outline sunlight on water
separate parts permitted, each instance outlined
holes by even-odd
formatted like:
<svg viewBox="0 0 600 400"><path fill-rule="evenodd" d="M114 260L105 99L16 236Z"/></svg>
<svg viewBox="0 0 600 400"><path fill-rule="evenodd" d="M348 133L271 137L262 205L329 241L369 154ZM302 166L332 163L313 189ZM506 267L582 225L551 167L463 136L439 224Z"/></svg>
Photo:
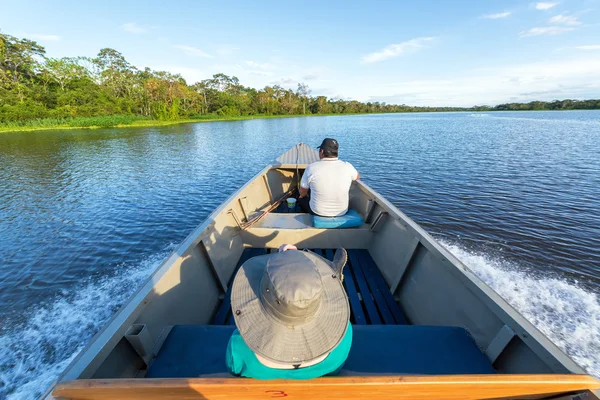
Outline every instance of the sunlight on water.
<svg viewBox="0 0 600 400"><path fill-rule="evenodd" d="M13 327L7 334L2 333L0 337L0 398L29 400L39 397L53 382L91 338L160 264L163 259L174 249L172 245L165 251L147 258L137 265L121 265L118 273L112 276L106 276L75 289L75 293L62 292L53 303L40 305L22 327Z"/></svg>
<svg viewBox="0 0 600 400"><path fill-rule="evenodd" d="M469 251L457 245L441 241L441 244L451 252L525 317L591 375L600 377L600 299L598 295L585 290L576 283L552 277L546 277L528 272L520 271L517 266L505 261L492 258L486 255Z"/></svg>

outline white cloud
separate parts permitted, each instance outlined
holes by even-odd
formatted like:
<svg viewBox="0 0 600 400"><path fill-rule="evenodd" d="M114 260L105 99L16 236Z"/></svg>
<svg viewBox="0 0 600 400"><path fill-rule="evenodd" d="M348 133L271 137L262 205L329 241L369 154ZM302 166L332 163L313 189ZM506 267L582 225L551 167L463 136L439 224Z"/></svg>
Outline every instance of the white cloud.
<svg viewBox="0 0 600 400"><path fill-rule="evenodd" d="M175 45L172 47L174 47L185 52L186 54L194 56L205 57L213 57L202 50L196 47L185 45Z"/></svg>
<svg viewBox="0 0 600 400"><path fill-rule="evenodd" d="M273 81L269 83L272 85L278 85L284 87L292 87L296 84L296 80L292 78L288 77L284 78L282 78L276 81Z"/></svg>
<svg viewBox="0 0 600 400"><path fill-rule="evenodd" d="M576 16L570 16L562 14L558 15L557 15L550 18L549 23L556 24L570 25L571 26L581 25L581 24L580 20L579 22Z"/></svg>
<svg viewBox="0 0 600 400"><path fill-rule="evenodd" d="M434 39L433 37L422 37L413 39L397 44L392 44L379 51L371 53L362 57L362 63L371 63L380 62L400 55L409 51L415 51L425 47L425 43L426 43Z"/></svg>
<svg viewBox="0 0 600 400"><path fill-rule="evenodd" d="M402 104L442 106L443 105L469 106L477 104L496 104L515 101L550 100L565 98L592 98L600 89L600 57L583 57L579 59L564 61L543 61L539 62L465 71L462 76L442 76L438 79L416 80L409 80L391 83L387 79L377 82L366 80L358 85L348 86L344 94L363 100L380 101ZM343 92L337 88L336 92Z"/></svg>
<svg viewBox="0 0 600 400"><path fill-rule="evenodd" d="M254 61L248 60L244 63L248 66L252 68L266 70L270 70L275 68L273 64L265 63L259 63Z"/></svg>
<svg viewBox="0 0 600 400"><path fill-rule="evenodd" d="M548 10L554 7L559 3L556 2L538 2L537 4L536 2L535 8L538 10Z"/></svg>
<svg viewBox="0 0 600 400"><path fill-rule="evenodd" d="M583 45L581 46L576 46L575 49L587 51L596 50L600 50L600 45Z"/></svg>
<svg viewBox="0 0 600 400"><path fill-rule="evenodd" d="M550 27L537 27L529 29L530 30L520 32L519 37L524 37L544 35L556 35L568 32L574 30L574 28L561 27L555 26Z"/></svg>
<svg viewBox="0 0 600 400"><path fill-rule="evenodd" d="M302 76L302 80L305 81L310 81L319 79L319 74L315 73L309 73L307 74Z"/></svg>
<svg viewBox="0 0 600 400"><path fill-rule="evenodd" d="M503 12L499 13L496 13L483 15L482 18L489 19L499 19L508 17L510 14L511 16L511 12Z"/></svg>
<svg viewBox="0 0 600 400"><path fill-rule="evenodd" d="M247 73L251 74L249 75L266 76L272 76L273 74L272 72L260 70L248 70Z"/></svg>
<svg viewBox="0 0 600 400"><path fill-rule="evenodd" d="M48 34L44 34L28 33L29 34L24 34L25 37L37 40L44 41L57 41L61 40L61 37L57 35Z"/></svg>
<svg viewBox="0 0 600 400"><path fill-rule="evenodd" d="M130 22L132 23L126 23L122 25L122 29L128 32L133 33L139 34L148 33L150 29L137 25L136 23Z"/></svg>

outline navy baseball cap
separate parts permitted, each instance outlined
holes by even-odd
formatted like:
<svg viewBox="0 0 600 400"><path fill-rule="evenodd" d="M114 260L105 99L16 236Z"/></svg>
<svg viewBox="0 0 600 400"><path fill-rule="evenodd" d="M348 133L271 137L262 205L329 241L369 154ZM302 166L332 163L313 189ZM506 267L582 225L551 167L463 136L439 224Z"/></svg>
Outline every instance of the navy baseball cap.
<svg viewBox="0 0 600 400"><path fill-rule="evenodd" d="M329 152L334 154L338 154L339 145L336 139L330 138L325 138L322 142L320 146L316 148L323 149L326 153Z"/></svg>

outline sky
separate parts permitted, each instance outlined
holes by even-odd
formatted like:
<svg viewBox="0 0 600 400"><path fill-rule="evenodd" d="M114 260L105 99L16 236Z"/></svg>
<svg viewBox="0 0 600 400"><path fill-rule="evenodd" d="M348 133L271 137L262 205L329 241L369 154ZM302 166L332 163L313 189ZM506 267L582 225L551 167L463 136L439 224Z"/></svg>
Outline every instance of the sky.
<svg viewBox="0 0 600 400"><path fill-rule="evenodd" d="M535 2L517 0L389 1L190 1L62 1L0 1L0 31L6 34L33 39L45 46L48 57L95 56L102 47L117 49L135 66L180 73L190 84L220 72L237 77L243 85L258 88L275 84L294 89L299 82L307 83L314 95L398 104L441 106L466 106L540 100L600 98L600 0L563 0Z"/></svg>

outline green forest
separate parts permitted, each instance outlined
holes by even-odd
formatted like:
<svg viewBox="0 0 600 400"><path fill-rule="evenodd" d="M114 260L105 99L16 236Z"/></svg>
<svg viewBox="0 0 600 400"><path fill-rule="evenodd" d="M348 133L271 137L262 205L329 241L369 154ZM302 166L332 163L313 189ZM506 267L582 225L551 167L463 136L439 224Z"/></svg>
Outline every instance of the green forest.
<svg viewBox="0 0 600 400"><path fill-rule="evenodd" d="M600 100L559 100L551 102L512 103L493 106L475 106L470 108L450 107L418 107L372 102L365 103L311 95L310 87L300 82L294 90L275 85L257 89L243 86L236 77L220 73L200 82L188 83L182 76L163 71L154 71L148 68L140 69L130 64L120 52L109 48L102 48L95 57L73 57L55 58L47 57L43 46L32 40L0 33L0 126L19 126L41 124L58 124L70 121L72 125L116 125L144 119L168 121L187 119L231 118L251 116L303 115L440 111L546 110L569 109L600 109Z"/></svg>

